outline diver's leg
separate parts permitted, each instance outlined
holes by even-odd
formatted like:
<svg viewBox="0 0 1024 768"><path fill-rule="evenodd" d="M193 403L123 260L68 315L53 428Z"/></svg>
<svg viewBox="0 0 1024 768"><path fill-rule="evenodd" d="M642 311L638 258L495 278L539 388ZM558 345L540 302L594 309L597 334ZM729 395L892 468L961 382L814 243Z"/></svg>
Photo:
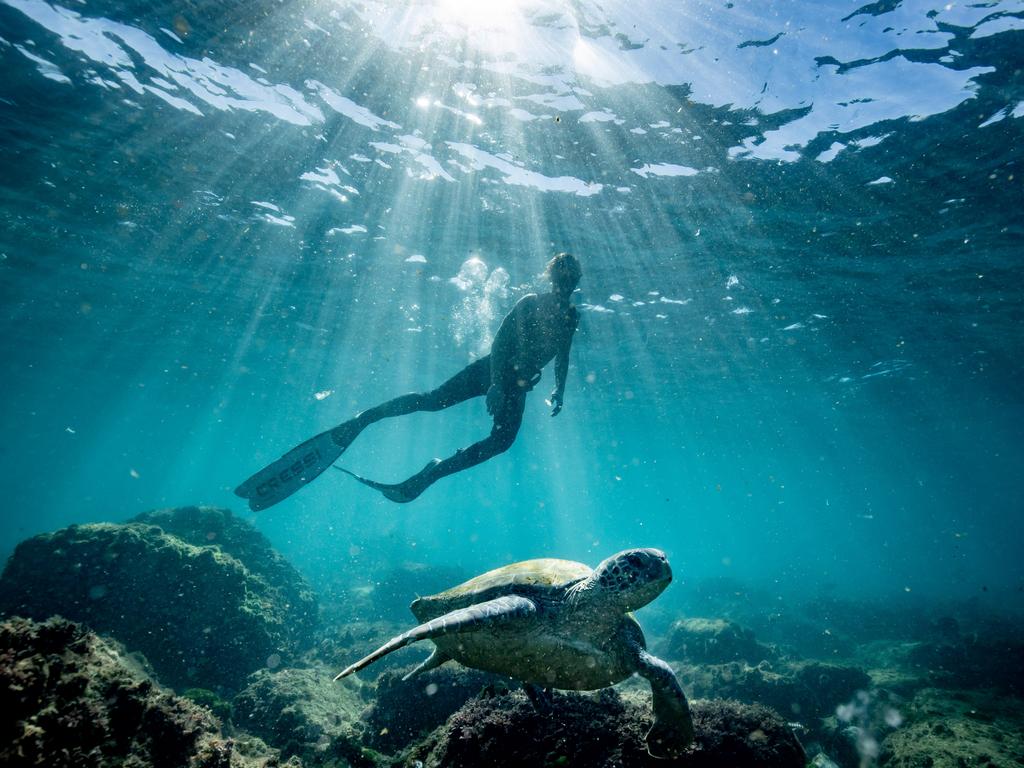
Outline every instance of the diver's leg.
<svg viewBox="0 0 1024 768"><path fill-rule="evenodd" d="M508 449L514 441L521 425L525 402L525 393L518 391L507 395L499 412L495 414L491 435L444 460L434 459L421 471L401 483L392 485L377 483L371 484L391 500L402 503L414 500L428 487L439 479L476 465Z"/></svg>
<svg viewBox="0 0 1024 768"><path fill-rule="evenodd" d="M447 408L471 398L485 395L490 385L490 356L485 356L468 365L434 390L424 393L412 393L400 396L362 412L332 430L332 436L336 443L344 449L369 425L386 418L404 415L419 411L437 411Z"/></svg>

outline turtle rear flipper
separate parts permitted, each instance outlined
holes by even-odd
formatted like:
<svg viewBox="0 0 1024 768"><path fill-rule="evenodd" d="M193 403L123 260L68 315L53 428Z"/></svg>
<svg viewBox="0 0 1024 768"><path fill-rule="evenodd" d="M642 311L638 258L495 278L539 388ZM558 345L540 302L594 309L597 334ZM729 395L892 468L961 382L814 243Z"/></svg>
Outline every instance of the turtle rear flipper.
<svg viewBox="0 0 1024 768"><path fill-rule="evenodd" d="M402 677L403 682L408 681L414 677L425 672L438 667L452 659L448 654L435 647L430 656L411 671Z"/></svg>
<svg viewBox="0 0 1024 768"><path fill-rule="evenodd" d="M335 677L336 681L362 669L394 651L415 642L448 634L472 632L487 628L533 615L537 609L535 604L530 600L521 596L509 595L453 611L431 620L393 638L369 655L349 666Z"/></svg>
<svg viewBox="0 0 1024 768"><path fill-rule="evenodd" d="M658 758L676 758L686 753L694 741L694 729L688 704L684 693L671 667L664 661L642 649L638 650L637 672L650 682L652 691L654 722L645 739L649 755Z"/></svg>

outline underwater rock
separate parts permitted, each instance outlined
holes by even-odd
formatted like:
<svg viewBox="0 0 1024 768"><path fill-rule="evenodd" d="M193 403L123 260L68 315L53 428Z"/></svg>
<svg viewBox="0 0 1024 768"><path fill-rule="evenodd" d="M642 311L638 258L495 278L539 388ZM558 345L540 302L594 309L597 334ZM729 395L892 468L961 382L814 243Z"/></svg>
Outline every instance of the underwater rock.
<svg viewBox="0 0 1024 768"><path fill-rule="evenodd" d="M164 531L198 547L214 546L242 563L252 573L260 577L266 585L266 590L273 604L287 607L290 630L296 638L309 638L318 625L318 607L316 595L299 572L273 548L269 540L251 524L236 516L229 509L200 506L192 506L148 511L131 518L128 522L160 526Z"/></svg>
<svg viewBox="0 0 1024 768"><path fill-rule="evenodd" d="M743 628L735 622L723 619L687 618L674 622L663 647L663 653L670 659L697 664L717 664L742 660L752 664L776 657L773 649L758 642L752 631Z"/></svg>
<svg viewBox="0 0 1024 768"><path fill-rule="evenodd" d="M1024 695L1024 643L1017 638L1007 638L971 636L948 641L919 643L911 648L907 656L907 661L912 668L923 674L930 686L954 688L992 688L1015 695Z"/></svg>
<svg viewBox="0 0 1024 768"><path fill-rule="evenodd" d="M200 687L219 692L238 689L252 670L281 664L313 641L308 632L314 604L309 600L291 601L302 582L297 573L283 585L271 585L261 573L269 573L261 547L249 547L246 563L214 543L200 547L158 526L139 523L76 525L19 543L0 578L0 613L42 619L58 614L83 623L100 632L111 634L131 650L144 653L162 682L178 689ZM220 515L224 530L245 526L224 510L205 510L207 525ZM165 512L164 522L175 523L176 511ZM183 517L189 518L195 508L187 508Z"/></svg>
<svg viewBox="0 0 1024 768"><path fill-rule="evenodd" d="M316 765L340 756L353 766L374 764L372 756L364 757L360 742L359 714L365 705L358 680L333 681L334 672L325 667L285 669L278 671L260 670L251 676L247 685L233 700L233 721L235 725L258 736L281 751L286 758L298 754L307 765Z"/></svg>
<svg viewBox="0 0 1024 768"><path fill-rule="evenodd" d="M890 732L881 743L877 764L889 768L961 768L965 766L981 766L985 768L1017 768L1024 763L1024 716L1019 698L994 696L987 692L973 692L923 689L900 712L904 722Z"/></svg>
<svg viewBox="0 0 1024 768"><path fill-rule="evenodd" d="M202 688L190 688L183 691L180 695L184 698L189 700L208 709L219 719L223 722L229 722L231 718L231 704L212 691Z"/></svg>
<svg viewBox="0 0 1024 768"><path fill-rule="evenodd" d="M397 752L421 736L445 722L449 716L486 688L509 688L509 682L506 678L457 665L448 665L423 673L408 681L402 681L402 676L413 668L410 666L398 671L387 671L377 679L377 688L373 703L364 716L368 729L366 740L375 748L388 753Z"/></svg>
<svg viewBox="0 0 1024 768"><path fill-rule="evenodd" d="M43 623L17 618L0 623L0 740L0 763L6 766L88 766L98 768L129 766L164 768L236 768L280 765L277 753L254 741L247 742L243 750L234 740L222 738L220 721L208 710L159 687L126 657L122 649L78 624L57 617Z"/></svg>
<svg viewBox="0 0 1024 768"><path fill-rule="evenodd" d="M686 766L690 768L804 768L806 757L795 735L777 715L764 707L725 701L698 701L690 703L699 748L679 760L656 759L648 755L643 738L651 723L650 697L642 694L622 696L612 689L604 689L596 694L553 693L551 712L540 712L521 691L474 698L404 756L407 762L418 761L428 768L473 768L484 765L494 768L533 766L586 766L590 768L629 766Z"/></svg>
<svg viewBox="0 0 1024 768"><path fill-rule="evenodd" d="M809 661L762 663L754 667L738 662L721 665L681 665L678 670L679 680L693 696L736 699L742 702L761 703L774 709L787 718L800 721L809 727L814 727L817 720L832 714L837 706L848 701L860 690L868 688L872 682L867 673L856 667Z"/></svg>
<svg viewBox="0 0 1024 768"><path fill-rule="evenodd" d="M805 766L806 756L802 746L790 727L776 712L759 704L744 704L730 700L715 699L694 702L691 707L700 751L693 758L682 761L686 766L716 768L727 766L731 768Z"/></svg>

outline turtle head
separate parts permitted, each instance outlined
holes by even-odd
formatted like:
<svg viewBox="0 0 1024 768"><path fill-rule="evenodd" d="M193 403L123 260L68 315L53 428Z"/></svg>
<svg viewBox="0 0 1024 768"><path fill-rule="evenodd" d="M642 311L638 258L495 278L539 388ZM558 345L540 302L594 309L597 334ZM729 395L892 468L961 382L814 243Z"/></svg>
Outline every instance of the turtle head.
<svg viewBox="0 0 1024 768"><path fill-rule="evenodd" d="M582 598L585 593L589 603L593 600L626 611L635 610L653 601L671 582L672 572L664 552L651 548L638 548L620 552L604 560L580 586L580 593L574 597Z"/></svg>

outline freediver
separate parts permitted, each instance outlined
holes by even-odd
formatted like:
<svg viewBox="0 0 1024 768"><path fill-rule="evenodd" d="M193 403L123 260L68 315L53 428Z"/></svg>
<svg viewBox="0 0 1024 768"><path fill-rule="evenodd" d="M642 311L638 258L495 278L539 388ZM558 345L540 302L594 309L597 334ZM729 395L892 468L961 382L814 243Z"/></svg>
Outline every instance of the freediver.
<svg viewBox="0 0 1024 768"><path fill-rule="evenodd" d="M548 262L545 272L551 283L551 291L540 295L532 293L523 296L503 320L495 336L489 354L474 361L438 387L428 392L402 395L360 413L348 421L301 444L244 482L236 491L255 510L264 509L289 496L331 466L366 427L380 420L420 411L439 411L475 397L486 396L487 411L494 419L489 436L443 460L434 458L419 472L400 483L388 484L369 480L336 466L399 504L414 500L439 479L476 465L507 450L515 440L522 421L527 393L540 381L542 368L555 359L555 384L547 402L554 417L562 408L571 345L580 314L570 299L583 273L577 257L561 252Z"/></svg>

